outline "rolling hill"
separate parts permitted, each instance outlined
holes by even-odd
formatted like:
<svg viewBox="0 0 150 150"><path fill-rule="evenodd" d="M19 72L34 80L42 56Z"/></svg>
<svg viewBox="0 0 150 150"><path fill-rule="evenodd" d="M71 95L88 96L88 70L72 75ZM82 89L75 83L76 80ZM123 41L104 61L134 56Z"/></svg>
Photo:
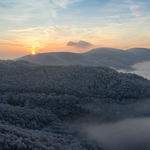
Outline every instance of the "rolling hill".
<svg viewBox="0 0 150 150"><path fill-rule="evenodd" d="M16 60L20 60L27 61L38 64L47 65L68 66L73 65L92 66L107 66L112 67L116 69L131 69L131 66L139 62L148 61L150 60L150 49L140 48L135 48L127 50L123 50L110 48L99 48L83 53L79 53L61 52L41 53L34 55L27 55L20 58L14 59Z"/></svg>
<svg viewBox="0 0 150 150"><path fill-rule="evenodd" d="M134 48L126 50L131 53L140 59L141 59L142 62L143 60L146 61L150 61L150 49L144 48Z"/></svg>
<svg viewBox="0 0 150 150"><path fill-rule="evenodd" d="M120 73L108 67L98 67L76 66L49 66L33 64L25 61L0 61L0 138L0 149L4 150L19 149L30 150L78 150L107 150L103 144L92 141L83 133L84 125L94 124L95 120L97 123L112 122L117 120L135 117L145 117L150 115L149 110L150 105L144 105L144 113L141 109L141 104L131 106L135 102L140 102L142 98L150 98L150 81L138 75L129 73ZM80 55L76 55L79 60ZM137 113L135 110L136 107Z"/></svg>

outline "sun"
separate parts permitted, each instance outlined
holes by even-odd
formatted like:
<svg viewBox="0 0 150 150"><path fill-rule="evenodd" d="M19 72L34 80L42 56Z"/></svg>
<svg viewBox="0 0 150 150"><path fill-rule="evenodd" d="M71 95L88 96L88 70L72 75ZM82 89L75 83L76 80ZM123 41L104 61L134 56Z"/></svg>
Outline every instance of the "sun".
<svg viewBox="0 0 150 150"><path fill-rule="evenodd" d="M32 55L35 55L36 53L35 49L34 51L33 49L31 52Z"/></svg>
<svg viewBox="0 0 150 150"><path fill-rule="evenodd" d="M36 54L36 49L35 51L34 46L31 50L31 54L34 55Z"/></svg>

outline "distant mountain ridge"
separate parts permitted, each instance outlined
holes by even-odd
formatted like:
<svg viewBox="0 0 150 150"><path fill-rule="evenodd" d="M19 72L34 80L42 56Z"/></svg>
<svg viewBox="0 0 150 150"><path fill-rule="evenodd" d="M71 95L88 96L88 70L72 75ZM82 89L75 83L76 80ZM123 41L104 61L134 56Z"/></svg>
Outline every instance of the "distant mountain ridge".
<svg viewBox="0 0 150 150"><path fill-rule="evenodd" d="M60 52L40 53L33 56L34 55L28 55L15 59L16 60L20 60L27 61L33 63L44 65L48 65L67 66L73 65L92 66L107 66L112 67L116 69L131 69L131 66L135 64L136 63L146 61L150 61L150 49L144 48L134 48L126 50L123 50L111 48L96 48L98 49L93 49L87 52L83 53Z"/></svg>

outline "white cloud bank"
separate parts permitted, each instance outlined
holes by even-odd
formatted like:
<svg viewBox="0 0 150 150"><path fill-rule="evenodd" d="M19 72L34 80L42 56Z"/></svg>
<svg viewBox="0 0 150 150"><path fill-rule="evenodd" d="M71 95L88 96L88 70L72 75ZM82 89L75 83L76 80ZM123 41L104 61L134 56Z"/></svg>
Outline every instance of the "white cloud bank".
<svg viewBox="0 0 150 150"><path fill-rule="evenodd" d="M75 42L69 41L67 44L67 46L74 46L78 48L84 48L92 46L92 44L88 42L80 40L79 42Z"/></svg>
<svg viewBox="0 0 150 150"><path fill-rule="evenodd" d="M136 70L132 71L120 70L118 70L119 72L130 73L128 72L134 73L138 75L142 76L150 80L150 61L144 61L146 62L137 63L132 66L131 67Z"/></svg>
<svg viewBox="0 0 150 150"><path fill-rule="evenodd" d="M91 123L85 124L82 126L82 130L89 139L96 142L97 144L102 146L104 148L111 150L149 150L150 148L150 141L149 143L150 135L150 129L149 131L150 121L149 113L150 107L150 99L144 99L146 100L141 100L136 103L135 103L128 105L112 105L114 106L109 105L109 109L112 109L111 114L108 115L114 114L113 113L113 111L117 112L117 116L120 116L120 120L115 120L111 122L101 123L100 122L94 123L91 120ZM113 110L114 109L111 108L115 107L117 108ZM106 109L108 113L108 108Z"/></svg>
<svg viewBox="0 0 150 150"><path fill-rule="evenodd" d="M134 73L140 75L148 79L150 79L150 61L146 61L148 62L138 63L132 66L132 68L137 69L131 73Z"/></svg>
<svg viewBox="0 0 150 150"><path fill-rule="evenodd" d="M105 148L119 150L130 150L137 149L135 150L149 149L150 147L149 139L150 137L149 124L150 126L150 118L141 118L135 119L128 119L115 123L106 124L89 126L84 128L86 135L87 133L88 138L96 142L96 143L101 145Z"/></svg>

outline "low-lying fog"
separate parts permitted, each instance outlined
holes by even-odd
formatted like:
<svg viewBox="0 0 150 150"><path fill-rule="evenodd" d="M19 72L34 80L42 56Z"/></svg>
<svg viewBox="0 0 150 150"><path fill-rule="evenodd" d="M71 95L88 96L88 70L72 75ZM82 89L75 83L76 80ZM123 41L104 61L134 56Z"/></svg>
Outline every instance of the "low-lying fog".
<svg viewBox="0 0 150 150"><path fill-rule="evenodd" d="M148 100L142 100L139 102L137 102L133 104L127 105L113 105L109 104L104 108L108 107L107 108L112 110L112 114L110 114L110 118L107 118L106 122L101 122L97 117L97 121L96 122L94 118L94 122L82 124L82 134L84 133L86 137L90 139L92 141L102 146L107 149L112 150L149 150L150 148L150 101Z"/></svg>
<svg viewBox="0 0 150 150"><path fill-rule="evenodd" d="M127 73L129 72L134 73L138 75L142 76L148 79L150 79L150 61L144 61L146 62L137 63L131 67L135 70L133 71L119 70L117 71Z"/></svg>

